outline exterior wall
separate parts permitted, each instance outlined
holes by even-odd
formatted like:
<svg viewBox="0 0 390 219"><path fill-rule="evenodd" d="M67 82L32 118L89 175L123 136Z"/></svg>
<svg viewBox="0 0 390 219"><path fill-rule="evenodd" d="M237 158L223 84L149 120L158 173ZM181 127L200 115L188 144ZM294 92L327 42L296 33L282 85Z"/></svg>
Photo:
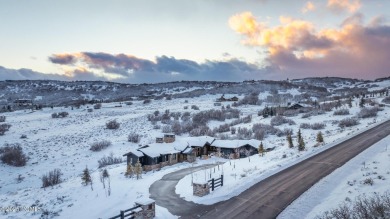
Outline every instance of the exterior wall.
<svg viewBox="0 0 390 219"><path fill-rule="evenodd" d="M168 137L164 136L164 140L162 140L166 143L171 143L175 141L175 137Z"/></svg>
<svg viewBox="0 0 390 219"><path fill-rule="evenodd" d="M140 205L140 208L142 208L142 211L137 212L134 214L134 218L139 219L151 219L155 217L155 202L152 203L147 205Z"/></svg>
<svg viewBox="0 0 390 219"><path fill-rule="evenodd" d="M202 197L209 194L210 192L210 187L208 183L203 184L193 183L193 195L200 197Z"/></svg>

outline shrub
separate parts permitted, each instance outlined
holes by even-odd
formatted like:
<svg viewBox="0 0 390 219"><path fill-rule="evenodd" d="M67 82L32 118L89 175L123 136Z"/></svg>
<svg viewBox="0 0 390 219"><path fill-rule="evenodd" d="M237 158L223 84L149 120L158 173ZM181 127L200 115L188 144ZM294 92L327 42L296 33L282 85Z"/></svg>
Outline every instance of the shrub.
<svg viewBox="0 0 390 219"><path fill-rule="evenodd" d="M181 135L183 132L182 126L181 126L180 122L175 121L172 125L171 128L172 132L177 135Z"/></svg>
<svg viewBox="0 0 390 219"><path fill-rule="evenodd" d="M259 104L260 105L261 103L258 98L259 93L254 92L250 94L245 96L245 97L237 103L240 105L246 104L251 105L255 105Z"/></svg>
<svg viewBox="0 0 390 219"><path fill-rule="evenodd" d="M363 184L366 185L371 185L371 187L374 183L373 179L371 178L365 178L367 179L363 180Z"/></svg>
<svg viewBox="0 0 390 219"><path fill-rule="evenodd" d="M217 129L216 127L216 132L220 133L225 132L231 131L230 130L230 125L228 124L224 124L220 125Z"/></svg>
<svg viewBox="0 0 390 219"><path fill-rule="evenodd" d="M385 97L382 101L383 103L390 104L390 95L389 97Z"/></svg>
<svg viewBox="0 0 390 219"><path fill-rule="evenodd" d="M244 127L245 128L238 128L237 133L238 138L241 139L251 139L252 137L252 131Z"/></svg>
<svg viewBox="0 0 390 219"><path fill-rule="evenodd" d="M170 125L166 125L162 127L162 132L165 133L171 133L172 131L172 127Z"/></svg>
<svg viewBox="0 0 390 219"><path fill-rule="evenodd" d="M298 115L299 114L299 110L287 110L283 112L283 116L289 117L293 117Z"/></svg>
<svg viewBox="0 0 390 219"><path fill-rule="evenodd" d="M28 159L26 155L24 154L21 146L17 143L15 144L6 144L4 147L0 148L0 160L4 163L9 165L18 167L25 166Z"/></svg>
<svg viewBox="0 0 390 219"><path fill-rule="evenodd" d="M117 129L121 126L120 125L116 120L112 120L106 123L106 128L109 129Z"/></svg>
<svg viewBox="0 0 390 219"><path fill-rule="evenodd" d="M151 103L151 100L149 99L147 99L143 101L143 104L147 104Z"/></svg>
<svg viewBox="0 0 390 219"><path fill-rule="evenodd" d="M344 203L337 208L329 211L324 212L321 216L317 216L316 219L324 219L343 218L347 219L364 218L389 218L390 214L390 195L389 190L382 195L375 193L371 196L359 196L351 203Z"/></svg>
<svg viewBox="0 0 390 219"><path fill-rule="evenodd" d="M191 135L189 136L204 136L210 133L211 131L209 127L207 126L200 126L200 127L192 129L189 134Z"/></svg>
<svg viewBox="0 0 390 219"><path fill-rule="evenodd" d="M99 160L98 161L98 167L100 168L110 165L122 163L122 157L114 157L113 153L109 153L111 154L109 156L105 156L103 157Z"/></svg>
<svg viewBox="0 0 390 219"><path fill-rule="evenodd" d="M378 108L379 107L374 107L370 108L362 108L358 114L358 117L361 118L366 118L375 117L377 116Z"/></svg>
<svg viewBox="0 0 390 219"><path fill-rule="evenodd" d="M325 128L325 124L323 123L315 123L311 124L311 129L316 130L324 129Z"/></svg>
<svg viewBox="0 0 390 219"><path fill-rule="evenodd" d="M142 137L138 134L134 132L133 132L129 134L128 137L128 141L134 143L139 143L139 142L141 138ZM158 127L157 129L159 129Z"/></svg>
<svg viewBox="0 0 390 219"><path fill-rule="evenodd" d="M259 131L263 131L266 135L278 135L276 134L281 133L281 130L270 125L258 123L257 123L252 126L252 131L255 133Z"/></svg>
<svg viewBox="0 0 390 219"><path fill-rule="evenodd" d="M98 103L94 105L94 109L101 109L102 105L101 103Z"/></svg>
<svg viewBox="0 0 390 219"><path fill-rule="evenodd" d="M111 142L106 140L104 140L102 141L93 143L90 148L91 151L100 151L110 146L111 144Z"/></svg>
<svg viewBox="0 0 390 219"><path fill-rule="evenodd" d="M0 122L5 122L6 120L6 116L0 116Z"/></svg>
<svg viewBox="0 0 390 219"><path fill-rule="evenodd" d="M263 140L266 136L266 134L264 130L258 130L254 132L254 138L258 140Z"/></svg>
<svg viewBox="0 0 390 219"><path fill-rule="evenodd" d="M337 110L332 114L335 115L349 115L350 114L348 109L339 109L341 110Z"/></svg>
<svg viewBox="0 0 390 219"><path fill-rule="evenodd" d="M51 118L63 118L68 116L69 114L70 113L64 111L64 112L57 113L53 113L51 116L53 117Z"/></svg>
<svg viewBox="0 0 390 219"><path fill-rule="evenodd" d="M131 106L129 105L133 105L133 102L129 101L130 102L126 102L125 104Z"/></svg>
<svg viewBox="0 0 390 219"><path fill-rule="evenodd" d="M199 107L197 105L193 105L192 104L191 109L195 110L199 110Z"/></svg>
<svg viewBox="0 0 390 219"><path fill-rule="evenodd" d="M11 126L10 124L1 124L0 127L0 136L5 134L6 130L7 132Z"/></svg>
<svg viewBox="0 0 390 219"><path fill-rule="evenodd" d="M62 181L61 177L62 173L60 169L54 169L48 173L43 175L41 179L42 181L42 188L45 188L49 186L53 186L58 184L62 182Z"/></svg>
<svg viewBox="0 0 390 219"><path fill-rule="evenodd" d="M289 125L293 125L296 123L293 120L285 118L286 117L280 116L276 116L271 119L270 124L273 126L277 126L288 123Z"/></svg>
<svg viewBox="0 0 390 219"><path fill-rule="evenodd" d="M309 123L302 123L301 125L300 123L300 128L303 129L310 129L310 127L311 127Z"/></svg>
<svg viewBox="0 0 390 219"><path fill-rule="evenodd" d="M341 127L341 128L354 126L359 124L358 120L355 118L344 118L346 119L341 119L343 120L339 121L339 127Z"/></svg>

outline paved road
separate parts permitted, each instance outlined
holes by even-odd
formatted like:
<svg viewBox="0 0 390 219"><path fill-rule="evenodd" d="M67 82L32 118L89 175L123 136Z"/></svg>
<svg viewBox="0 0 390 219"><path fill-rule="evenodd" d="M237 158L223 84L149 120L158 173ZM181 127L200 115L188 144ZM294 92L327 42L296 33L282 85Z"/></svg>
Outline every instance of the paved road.
<svg viewBox="0 0 390 219"><path fill-rule="evenodd" d="M150 190L150 198L155 200L157 205L167 208L172 214L181 216L183 215L194 214L193 212L197 212L204 213L205 210L212 210L211 206L197 204L193 202L189 202L182 199L175 191L175 187L179 180L193 171L194 172L207 168L214 167L210 164L201 166L188 168L177 171L163 176L161 180L157 181L151 185ZM195 218L197 218L196 213L195 214Z"/></svg>
<svg viewBox="0 0 390 219"><path fill-rule="evenodd" d="M247 218L259 218L263 219L272 218L276 218L288 205L321 179L372 145L390 134L390 120L359 135L352 138L308 159L286 169L256 184L239 195L228 200L208 206L195 204L191 202L187 202L182 199L178 202L165 205L159 201L160 197L152 196L153 199L157 198L156 203L167 208L173 214L183 216L180 218L238 218L242 219ZM160 195L167 195L163 191Z"/></svg>

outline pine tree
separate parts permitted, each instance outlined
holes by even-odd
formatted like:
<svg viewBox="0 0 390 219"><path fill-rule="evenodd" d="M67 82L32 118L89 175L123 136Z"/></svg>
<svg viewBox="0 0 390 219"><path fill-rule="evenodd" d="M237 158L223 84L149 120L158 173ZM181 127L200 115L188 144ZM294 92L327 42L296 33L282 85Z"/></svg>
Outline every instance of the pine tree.
<svg viewBox="0 0 390 219"><path fill-rule="evenodd" d="M293 148L294 147L291 134L289 133L287 136L287 140L289 148Z"/></svg>
<svg viewBox="0 0 390 219"><path fill-rule="evenodd" d="M323 136L321 131L320 130L317 134L317 139L316 139L318 143L323 143L324 141Z"/></svg>
<svg viewBox="0 0 390 219"><path fill-rule="evenodd" d="M86 186L89 184L91 185L91 189L93 190L92 183L92 179L88 168L87 167L83 170L83 174L81 180L82 178L82 183L85 187Z"/></svg>
<svg viewBox="0 0 390 219"><path fill-rule="evenodd" d="M298 149L299 151L303 151L305 148L305 143L302 137L301 130L299 129L297 136L298 140L297 138L298 142Z"/></svg>
<svg viewBox="0 0 390 219"><path fill-rule="evenodd" d="M351 96L348 100L348 104L349 108L352 108L352 100Z"/></svg>
<svg viewBox="0 0 390 219"><path fill-rule="evenodd" d="M139 159L135 165L135 172L137 179L137 180L141 178L142 178L142 166L140 162L139 163Z"/></svg>
<svg viewBox="0 0 390 219"><path fill-rule="evenodd" d="M362 109L364 107L365 101L364 96L362 96L362 97L360 100L359 105Z"/></svg>
<svg viewBox="0 0 390 219"><path fill-rule="evenodd" d="M264 147L262 142L261 142L259 147L258 152L260 156L264 156Z"/></svg>
<svg viewBox="0 0 390 219"><path fill-rule="evenodd" d="M125 176L131 178L134 176L134 170L135 172L134 168L130 162L127 166L127 169L125 173Z"/></svg>
<svg viewBox="0 0 390 219"><path fill-rule="evenodd" d="M303 139L304 138L300 138L298 148L299 151L301 151L305 150L305 143Z"/></svg>

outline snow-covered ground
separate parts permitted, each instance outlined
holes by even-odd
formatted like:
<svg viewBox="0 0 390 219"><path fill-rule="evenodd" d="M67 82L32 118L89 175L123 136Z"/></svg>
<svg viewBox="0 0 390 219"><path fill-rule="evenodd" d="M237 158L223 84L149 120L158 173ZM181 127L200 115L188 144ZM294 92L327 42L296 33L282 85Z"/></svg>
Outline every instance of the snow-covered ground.
<svg viewBox="0 0 390 219"><path fill-rule="evenodd" d="M278 216L278 219L293 219L314 218L326 211L337 208L341 203L354 201L357 196L362 195L372 196L374 193L383 194L387 191L390 191L390 136L388 136L366 150L336 170L316 184L302 195L296 200ZM373 179L373 185L363 183L367 179Z"/></svg>
<svg viewBox="0 0 390 219"><path fill-rule="evenodd" d="M126 167L125 162L106 167L110 175L111 185L111 193L109 197L99 178L98 159L113 153L113 157L121 157L131 149L137 149L139 145L127 141L128 133L135 132L142 135L140 145L149 144L162 135L161 129L154 129L152 124L148 121L146 115L158 110L162 112L167 109L173 112L188 112L195 113L200 111L191 109L191 105L197 105L201 110L220 109L214 106L214 100L221 95L206 95L195 98L164 100L154 100L149 104L144 104L140 101L133 101L133 105L124 105L117 107L121 103L104 103L102 109L87 112L87 106L83 106L79 109L63 108L46 108L40 111L18 111L1 114L6 116L6 122L13 126L0 139L0 147L7 143L20 143L24 151L30 158L25 167L13 167L0 163L0 208L38 206L40 210L36 212L8 212L0 211L0 218L37 218L46 213L51 217L66 218L104 218L116 215L122 210L132 207L135 201L149 197L149 186L165 174L193 165L187 163L183 163L163 168L163 170L145 173L140 180L126 178L124 174ZM202 203L211 203L228 198L240 193L251 185L278 171L325 149L345 138L387 119L390 112L388 105L375 118L359 119L360 125L342 129L333 121L354 116L359 111L358 100L355 100L352 108L348 108L351 115L341 116L334 116L332 112L304 119L301 114L289 118L295 121L295 125L284 124L276 127L282 130L287 128L292 129L295 135L301 123L323 122L327 126L322 130L326 145L315 147L317 130L301 129L306 145L306 151L298 152L296 148L290 149L286 144L286 138L270 135L263 140L264 148L276 148L262 157L256 155L250 158L231 161L218 158L213 158L206 160L198 160L196 165L225 161L224 165L211 170L212 176L219 176L224 170L225 186L202 198L194 198L191 193L191 175L186 176L177 186L177 193L186 199ZM271 118L258 117L257 113L263 106L240 105L241 117L252 115L252 122L235 125L236 128L241 127L251 128L256 123L270 124ZM56 168L61 169L64 182L51 188L42 189L41 176ZM81 184L81 174L86 165L93 173L93 189ZM99 152L93 152L89 150L91 144L102 140L109 140L113 144L106 149ZM210 176L210 170L193 173L193 180L203 180ZM166 210L157 206L157 218L176 218ZM120 123L120 128L116 130L106 130L105 123L114 119ZM69 117L55 119L51 118L51 113L68 111ZM231 121L220 122L212 121L207 125L215 127ZM269 93L261 93L260 98L264 99ZM185 134L176 138L185 138L189 134ZM24 179L20 182L16 180L19 176ZM19 138L24 134L28 138ZM293 90L294 95L300 91Z"/></svg>

